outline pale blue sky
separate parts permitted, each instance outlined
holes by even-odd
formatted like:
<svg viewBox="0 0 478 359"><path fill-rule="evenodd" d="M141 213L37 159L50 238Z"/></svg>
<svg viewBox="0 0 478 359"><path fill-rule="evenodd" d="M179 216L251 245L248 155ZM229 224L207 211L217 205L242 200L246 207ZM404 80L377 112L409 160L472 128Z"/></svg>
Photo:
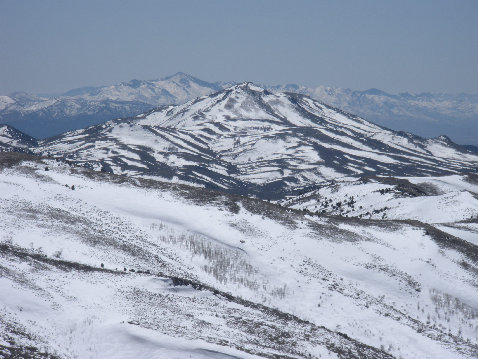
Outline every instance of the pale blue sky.
<svg viewBox="0 0 478 359"><path fill-rule="evenodd" d="M0 94L21 90L35 93L58 92L81 86L110 84L133 79L155 79L181 71L208 81L230 80L239 81L247 80L266 84L295 83L311 86L326 85L360 89L377 88L394 93L403 91L420 92L478 92L478 0L366 1L245 1L178 1L68 1L64 0L20 1L0 0Z"/></svg>

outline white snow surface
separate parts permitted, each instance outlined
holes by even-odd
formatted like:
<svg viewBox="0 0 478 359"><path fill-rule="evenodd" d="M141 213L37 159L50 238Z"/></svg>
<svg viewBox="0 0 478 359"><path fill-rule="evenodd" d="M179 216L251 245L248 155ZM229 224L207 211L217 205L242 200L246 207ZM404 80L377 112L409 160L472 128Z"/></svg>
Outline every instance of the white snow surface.
<svg viewBox="0 0 478 359"><path fill-rule="evenodd" d="M21 149L25 149L31 146L30 140L27 144L24 140L29 137L25 135L13 128L7 125L0 125L0 152L2 151L2 147L9 147Z"/></svg>
<svg viewBox="0 0 478 359"><path fill-rule="evenodd" d="M329 217L317 217L292 211L264 202L208 192L197 188L177 186L75 170L58 162L43 160L5 168L0 173L0 350L14 345L32 345L61 358L109 357L114 358L251 358L278 356L326 358L336 357L339 350L351 350L349 356L420 358L471 358L476 356L478 332L478 301L476 269L476 245L468 243L467 249L442 240L444 233L417 222L360 220ZM173 286L172 275L210 287L194 288L191 284ZM458 176L441 181L447 186L457 182L467 186ZM230 299L207 288L230 294ZM375 348L358 347L359 342Z"/></svg>
<svg viewBox="0 0 478 359"><path fill-rule="evenodd" d="M297 209L306 209L310 211L344 216L376 219L409 220L416 220L427 223L451 223L478 218L478 183L469 180L467 175L451 175L453 176L430 177L410 177L390 180L386 177L380 177L364 182L360 180L343 181L332 184L324 183L321 188L292 199L280 201L286 206ZM412 189L403 189L403 181L408 182L405 186Z"/></svg>
<svg viewBox="0 0 478 359"><path fill-rule="evenodd" d="M0 96L0 111L4 109L10 105L11 105L16 102L11 98L8 96Z"/></svg>

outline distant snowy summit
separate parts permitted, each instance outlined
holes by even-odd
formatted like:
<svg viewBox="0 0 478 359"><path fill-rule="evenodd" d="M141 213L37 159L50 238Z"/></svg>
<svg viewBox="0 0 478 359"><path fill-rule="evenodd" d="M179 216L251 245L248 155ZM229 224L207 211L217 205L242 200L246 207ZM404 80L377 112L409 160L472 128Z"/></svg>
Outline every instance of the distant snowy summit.
<svg viewBox="0 0 478 359"><path fill-rule="evenodd" d="M0 123L9 124L36 138L45 138L65 132L101 123L112 119L134 116L162 105L179 104L222 90L234 84L230 82L206 82L187 74L179 73L157 80L134 80L110 86L78 88L59 95L38 97L24 93L15 93L8 96L0 96ZM307 87L293 84L272 86L264 85L270 92L291 92L305 94L322 102L360 116L380 125L397 130L414 133L424 137L435 137L445 133L456 142L478 146L478 95L462 94L435 94L425 93L417 94L403 93L395 95L376 89L361 91L323 86Z"/></svg>
<svg viewBox="0 0 478 359"><path fill-rule="evenodd" d="M63 158L81 165L113 173L147 177L152 176L171 181L176 181L244 194L253 194L268 198L280 198L291 192L316 186L324 182L368 175L418 176L453 174L476 171L478 166L478 154L455 144L445 136L427 140L408 133L392 131L322 103L304 95L292 93L274 93L251 83L241 83L207 96L199 97L184 104L163 106L136 117L109 121L103 124L66 133L60 136L41 141L30 149L38 153Z"/></svg>
<svg viewBox="0 0 478 359"><path fill-rule="evenodd" d="M105 101L103 100L116 101L136 101L156 106L167 104L180 104L199 96L207 95L220 90L224 87L225 83L212 83L206 82L184 73L180 72L175 74L158 80L133 80L110 86L98 87L88 87L71 90L63 94L62 97L79 97L87 99Z"/></svg>
<svg viewBox="0 0 478 359"><path fill-rule="evenodd" d="M57 96L47 97L36 96L21 92L14 93L7 96L0 96L0 123L9 124L22 131L37 138L45 138L60 134L67 131L98 124L112 119L133 116L164 104L179 104L203 95L209 94L223 88L227 83L209 83L183 73L176 74L162 79L149 81L135 80L110 86L78 88Z"/></svg>

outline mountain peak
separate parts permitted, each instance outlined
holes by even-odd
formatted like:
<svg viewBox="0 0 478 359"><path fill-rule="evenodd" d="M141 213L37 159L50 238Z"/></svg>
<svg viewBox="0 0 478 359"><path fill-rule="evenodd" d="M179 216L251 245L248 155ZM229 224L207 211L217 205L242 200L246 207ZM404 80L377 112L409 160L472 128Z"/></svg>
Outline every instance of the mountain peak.
<svg viewBox="0 0 478 359"><path fill-rule="evenodd" d="M234 85L226 89L226 91L233 90L240 90L248 92L252 92L269 93L266 89L257 85L252 82L248 81L244 81L244 82L237 84Z"/></svg>
<svg viewBox="0 0 478 359"><path fill-rule="evenodd" d="M448 136L444 135L440 135L432 139L437 140L438 140L448 144L453 143L453 142Z"/></svg>
<svg viewBox="0 0 478 359"><path fill-rule="evenodd" d="M193 78L193 76L189 74L182 72L178 72L174 74L168 77L171 77L169 78L176 77L180 77L185 78L183 77L189 78Z"/></svg>
<svg viewBox="0 0 478 359"><path fill-rule="evenodd" d="M201 80L193 76L183 72L178 72L174 74L160 79L160 82L167 82L171 83L176 84L183 87L185 91L190 91L192 87L201 87L206 90L210 93L213 91L219 91L225 87L218 83L212 83Z"/></svg>
<svg viewBox="0 0 478 359"><path fill-rule="evenodd" d="M202 81L198 79L193 76L183 72L178 72L174 74L163 78L162 79L162 80L177 81L179 82L184 81L200 82Z"/></svg>

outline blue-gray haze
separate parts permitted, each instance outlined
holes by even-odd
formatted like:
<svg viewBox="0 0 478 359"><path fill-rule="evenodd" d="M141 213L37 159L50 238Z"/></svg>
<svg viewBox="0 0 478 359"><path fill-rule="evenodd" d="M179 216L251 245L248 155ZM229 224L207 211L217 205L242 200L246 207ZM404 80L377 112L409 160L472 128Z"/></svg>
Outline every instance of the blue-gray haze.
<svg viewBox="0 0 478 359"><path fill-rule="evenodd" d="M121 1L117 0L89 1L32 0L18 1L0 0L0 94L21 90L36 93L55 93L81 86L111 84L135 78L153 80L182 70L209 81L228 80L240 81L245 80L268 84L297 83L309 86L326 85L357 89L378 88L394 93L403 91L458 92L478 93L478 20L478 0L368 1L259 1L255 0L229 1L216 0L202 1Z"/></svg>

